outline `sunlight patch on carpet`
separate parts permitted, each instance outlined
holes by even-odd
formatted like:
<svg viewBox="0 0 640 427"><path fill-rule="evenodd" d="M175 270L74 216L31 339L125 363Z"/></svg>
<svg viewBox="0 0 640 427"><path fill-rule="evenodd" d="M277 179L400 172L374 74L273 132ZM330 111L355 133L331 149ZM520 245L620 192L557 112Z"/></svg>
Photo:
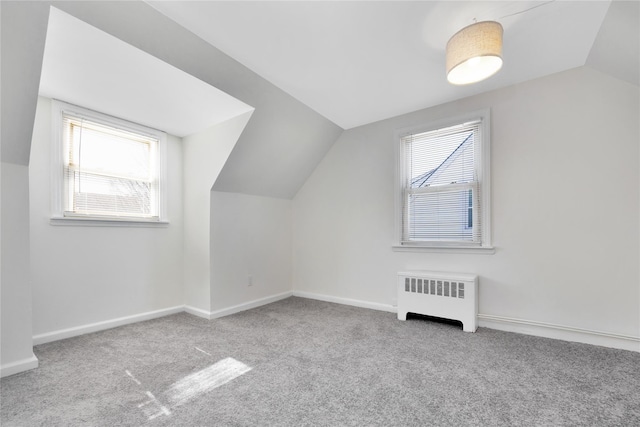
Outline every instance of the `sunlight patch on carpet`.
<svg viewBox="0 0 640 427"><path fill-rule="evenodd" d="M195 347L195 349L201 352L210 356L211 356L211 354L203 350L198 347Z"/></svg>
<svg viewBox="0 0 640 427"><path fill-rule="evenodd" d="M228 357L206 368L187 376L171 385L165 393L170 403L170 406L178 406L198 396L208 392L227 383L251 370L252 368L233 358Z"/></svg>
<svg viewBox="0 0 640 427"><path fill-rule="evenodd" d="M162 415L168 416L171 415L171 411L158 400L150 391L146 391L146 395L150 398L148 400L138 405L138 408L142 409L148 420L152 420Z"/></svg>
<svg viewBox="0 0 640 427"><path fill-rule="evenodd" d="M136 384L141 385L141 383L129 370L125 370L125 372Z"/></svg>

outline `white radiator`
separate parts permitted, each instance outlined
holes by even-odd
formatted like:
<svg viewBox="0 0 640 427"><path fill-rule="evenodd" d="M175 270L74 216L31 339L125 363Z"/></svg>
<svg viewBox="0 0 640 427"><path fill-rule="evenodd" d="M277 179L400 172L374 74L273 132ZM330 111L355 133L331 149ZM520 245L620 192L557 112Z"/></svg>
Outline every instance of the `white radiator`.
<svg viewBox="0 0 640 427"><path fill-rule="evenodd" d="M477 328L478 298L478 279L476 275L452 273L421 271L398 272L398 320L406 320L407 313L413 313L461 321L463 325L463 330L469 332L475 332Z"/></svg>

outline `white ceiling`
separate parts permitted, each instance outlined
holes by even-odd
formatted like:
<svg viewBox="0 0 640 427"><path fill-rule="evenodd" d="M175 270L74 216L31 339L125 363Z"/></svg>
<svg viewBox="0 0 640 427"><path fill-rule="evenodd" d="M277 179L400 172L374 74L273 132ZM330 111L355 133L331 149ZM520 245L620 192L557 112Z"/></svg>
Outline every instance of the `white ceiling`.
<svg viewBox="0 0 640 427"><path fill-rule="evenodd" d="M64 12L52 7L49 17L39 91L40 95L61 100L161 130L180 137L198 132L253 109L253 108L216 88Z"/></svg>
<svg viewBox="0 0 640 427"><path fill-rule="evenodd" d="M245 2L203 1L197 2L168 1L147 1L150 5L335 123L346 129L576 67L584 65L609 7L610 1L557 1L553 2L525 1L474 2L428 1L285 2L271 1ZM446 83L444 49L449 36L474 21L496 20L504 26L504 67L497 75L481 83L461 88Z"/></svg>

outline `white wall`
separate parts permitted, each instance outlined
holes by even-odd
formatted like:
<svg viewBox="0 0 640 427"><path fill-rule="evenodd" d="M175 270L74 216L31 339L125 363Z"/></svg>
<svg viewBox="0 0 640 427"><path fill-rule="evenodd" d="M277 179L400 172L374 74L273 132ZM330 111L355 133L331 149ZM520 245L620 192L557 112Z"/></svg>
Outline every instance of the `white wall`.
<svg viewBox="0 0 640 427"><path fill-rule="evenodd" d="M2 262L1 279L2 285L0 297L1 311L1 330L2 342L0 355L1 377L38 366L37 361L32 351L31 290L29 272L29 201L28 170L27 166L2 162L1 170L1 215L2 219L1 234L1 246Z"/></svg>
<svg viewBox="0 0 640 427"><path fill-rule="evenodd" d="M569 330L585 330L632 337L629 346L640 350L639 222L639 88L585 67L345 131L294 199L294 290L387 305L394 303L396 271L418 269L476 273L480 276L480 314L523 320L531 326L538 321ZM392 252L394 217L394 130L490 107L492 124L492 206L493 240L497 250L495 255ZM520 332L532 331L522 326Z"/></svg>
<svg viewBox="0 0 640 427"><path fill-rule="evenodd" d="M37 2L0 2L1 18L1 59L2 65L1 92L1 127L2 186L1 193L2 214L1 230L2 248L1 252L2 262L0 297L1 303L0 360L2 377L11 374L36 367L38 362L32 351L31 287L29 269L29 215L28 172L30 144L46 30L48 7Z"/></svg>
<svg viewBox="0 0 640 427"><path fill-rule="evenodd" d="M183 301L182 286L183 261L182 246L183 235L182 202L182 157L179 137L167 136L167 152L168 216L171 225L162 228L125 227L50 226L50 184L51 168L50 151L52 134L51 125L51 99L39 97L37 107L29 171L31 226L31 268L33 288L33 332L35 336L80 326L182 305Z"/></svg>
<svg viewBox="0 0 640 427"><path fill-rule="evenodd" d="M185 302L187 306L208 313L211 309L210 301L211 297L210 246L211 233L210 226L210 202L211 188L253 112L248 112L196 134L183 138L183 184L184 206L184 273Z"/></svg>
<svg viewBox="0 0 640 427"><path fill-rule="evenodd" d="M292 237L291 222L292 204L291 200L213 191L211 195L211 302L212 312L289 292L292 288L291 282L292 262L291 251ZM249 287L249 276L253 278Z"/></svg>

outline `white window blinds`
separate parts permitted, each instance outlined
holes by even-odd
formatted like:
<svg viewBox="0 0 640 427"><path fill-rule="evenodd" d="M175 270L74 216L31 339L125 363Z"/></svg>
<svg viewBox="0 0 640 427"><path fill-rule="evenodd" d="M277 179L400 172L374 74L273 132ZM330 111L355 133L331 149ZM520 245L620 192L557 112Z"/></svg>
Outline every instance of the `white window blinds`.
<svg viewBox="0 0 640 427"><path fill-rule="evenodd" d="M426 242L479 245L482 243L481 211L480 202L481 184L478 178L478 153L480 152L482 120L475 120L458 125L420 133L411 133L400 138L403 168L403 202L401 243L406 244Z"/></svg>
<svg viewBox="0 0 640 427"><path fill-rule="evenodd" d="M142 218L154 220L158 220L158 138L114 126L94 120L64 112L62 119L64 148L65 216L124 217Z"/></svg>

